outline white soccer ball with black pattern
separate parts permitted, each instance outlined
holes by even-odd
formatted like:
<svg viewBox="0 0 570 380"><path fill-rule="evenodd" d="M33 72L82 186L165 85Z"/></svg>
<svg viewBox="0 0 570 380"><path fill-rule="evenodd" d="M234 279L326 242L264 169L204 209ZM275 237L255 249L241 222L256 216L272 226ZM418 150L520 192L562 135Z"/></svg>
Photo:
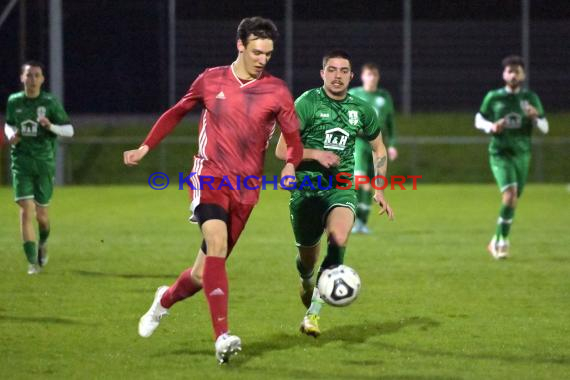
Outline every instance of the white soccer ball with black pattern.
<svg viewBox="0 0 570 380"><path fill-rule="evenodd" d="M361 281L359 276L354 269L344 265L340 265L335 267L330 268L323 271L317 285L321 298L328 304L339 307L346 306L350 304L356 299L359 294L361 286Z"/></svg>

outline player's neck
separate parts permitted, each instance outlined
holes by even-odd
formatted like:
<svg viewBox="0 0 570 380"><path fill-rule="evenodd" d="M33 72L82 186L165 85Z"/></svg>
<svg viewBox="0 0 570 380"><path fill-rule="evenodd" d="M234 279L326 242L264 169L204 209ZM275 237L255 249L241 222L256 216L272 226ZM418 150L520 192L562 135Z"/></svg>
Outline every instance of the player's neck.
<svg viewBox="0 0 570 380"><path fill-rule="evenodd" d="M40 94L41 90L40 89L34 90L25 88L27 89L24 90L26 98L37 98Z"/></svg>
<svg viewBox="0 0 570 380"><path fill-rule="evenodd" d="M259 77L249 74L245 67L244 61L239 58L236 61L232 63L232 69L237 77L239 79L245 81L250 81L258 78Z"/></svg>
<svg viewBox="0 0 570 380"><path fill-rule="evenodd" d="M513 87L509 85L507 83L505 87L508 93L510 93L516 94L516 93L520 92L521 88L521 85L518 85L514 87Z"/></svg>
<svg viewBox="0 0 570 380"><path fill-rule="evenodd" d="M374 86L366 87L368 86L363 86L363 89L367 92L372 93L377 91L378 90L378 86Z"/></svg>

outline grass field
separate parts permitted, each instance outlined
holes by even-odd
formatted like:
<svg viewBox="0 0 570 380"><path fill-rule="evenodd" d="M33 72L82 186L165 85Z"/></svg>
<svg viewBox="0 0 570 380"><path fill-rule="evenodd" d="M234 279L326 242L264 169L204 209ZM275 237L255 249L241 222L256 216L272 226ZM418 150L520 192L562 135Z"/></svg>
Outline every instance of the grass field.
<svg viewBox="0 0 570 380"><path fill-rule="evenodd" d="M387 191L397 216L394 223L375 216L371 222L373 236L352 236L346 262L357 269L364 283L360 299L346 309L324 308L321 321L323 335L318 340L299 335L297 328L304 311L298 298L294 261L295 249L287 215L287 192L265 191L228 266L230 281L230 325L243 341L243 352L227 366L219 367L214 358L210 323L203 294L176 305L151 339L137 337L137 320L148 307L157 286L170 283L192 262L200 240L197 228L187 223L187 193L172 188L158 192L142 186L58 188L52 207L52 233L49 265L43 273L33 277L26 275L26 264L19 240L17 207L11 204L11 189L0 187L0 379L45 378L330 379L564 379L570 375L570 242L569 193L565 185L529 185L518 209L512 235L512 258L504 262L493 261L485 251L498 213L498 192L494 185L421 185L417 191Z"/></svg>

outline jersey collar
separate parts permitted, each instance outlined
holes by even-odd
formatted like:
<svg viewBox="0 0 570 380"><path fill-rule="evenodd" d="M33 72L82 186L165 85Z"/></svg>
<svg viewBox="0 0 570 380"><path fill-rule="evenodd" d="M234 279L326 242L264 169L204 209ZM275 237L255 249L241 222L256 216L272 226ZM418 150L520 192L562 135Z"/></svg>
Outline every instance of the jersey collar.
<svg viewBox="0 0 570 380"><path fill-rule="evenodd" d="M242 88L251 84L257 81L263 74L263 72L255 79L252 80L245 83L242 83L242 82L237 75L234 70L234 64L236 63L235 61L230 65L230 69L234 77L238 83L240 87L241 88Z"/></svg>
<svg viewBox="0 0 570 380"><path fill-rule="evenodd" d="M520 85L516 90L513 91L509 86L505 86L504 88L506 92L506 93L511 94L516 94L520 93L521 89Z"/></svg>

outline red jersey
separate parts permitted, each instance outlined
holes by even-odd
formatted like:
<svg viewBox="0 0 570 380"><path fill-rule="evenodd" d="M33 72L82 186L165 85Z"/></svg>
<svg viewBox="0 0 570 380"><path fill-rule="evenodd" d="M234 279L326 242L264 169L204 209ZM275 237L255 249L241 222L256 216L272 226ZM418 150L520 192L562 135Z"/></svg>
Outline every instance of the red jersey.
<svg viewBox="0 0 570 380"><path fill-rule="evenodd" d="M274 132L276 123L278 123L290 150L287 160L296 166L301 161L303 150L299 135L299 124L295 111L293 99L286 85L282 80L264 72L257 79L244 83L237 77L231 65L206 69L194 82L184 97L174 106L162 115L151 130L144 142L151 149L170 133L186 113L199 104L203 109L199 124L199 144L198 152L194 157L193 172L200 176L225 177L230 181L234 189L241 188L240 199L243 203L256 203L260 191L243 189L243 181L240 187L237 182L251 175L262 176L265 153L270 139ZM249 181L253 188L256 183Z"/></svg>

